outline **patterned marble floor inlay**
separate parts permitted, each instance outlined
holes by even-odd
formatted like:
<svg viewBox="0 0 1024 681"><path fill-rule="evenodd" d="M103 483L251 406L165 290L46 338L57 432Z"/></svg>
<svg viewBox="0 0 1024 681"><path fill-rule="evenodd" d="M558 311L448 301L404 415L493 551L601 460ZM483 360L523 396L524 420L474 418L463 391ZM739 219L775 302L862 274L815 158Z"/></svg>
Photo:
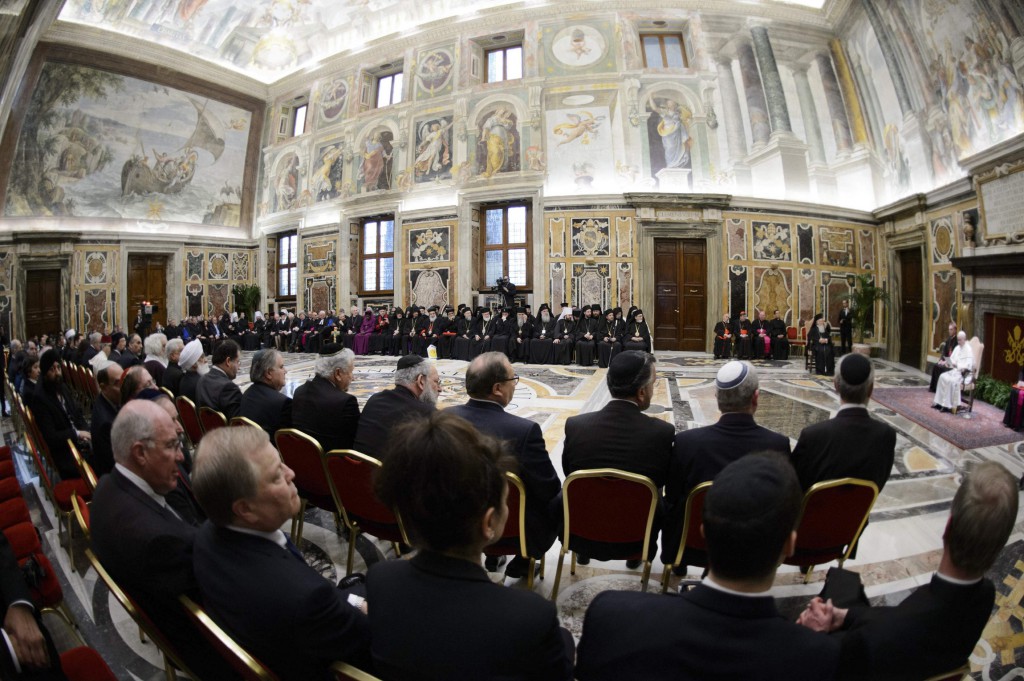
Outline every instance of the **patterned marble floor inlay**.
<svg viewBox="0 0 1024 681"><path fill-rule="evenodd" d="M1018 477L1024 470L1024 442L963 451L926 429L872 401L870 412L898 430L897 453L891 478L879 496L855 558L845 566L860 573L870 598L876 603L896 603L931 577L941 555L942 535L951 501L964 471L978 461L997 460ZM76 571L72 571L67 552L58 544L55 513L32 483L26 495L69 604L87 642L102 653L120 679L137 681L162 679L159 656L152 643L140 643L137 628L103 588L76 549ZM609 400L604 368L515 364L514 369L521 378L508 411L540 423L555 470L562 474L561 455L565 421L574 415L599 409ZM1024 663L1024 559L1024 507L1011 540L990 574L999 594L994 614L970 661L975 679L1009 679ZM838 405L830 378L809 375L800 356L788 361L754 361L762 385L756 421L789 437L793 445L804 426L832 417ZM658 352L656 391L648 414L683 430L713 423L719 416L713 386L714 375L724 362L703 353ZM607 589L639 590L641 571L626 569L624 561L594 561L570 574L568 555L556 604L563 624L578 638L587 606L596 594ZM336 580L345 574L348 550L347 535L336 532L333 515L318 509L308 510L301 547L308 562L328 579ZM795 617L810 597L819 593L828 565L820 565L806 586L796 568L782 567L773 589L784 615ZM362 405L375 392L392 387L396 357L358 357L350 390ZM465 361L441 360L436 362L442 384L439 408L464 402ZM929 376L913 368L873 359L879 386L912 387L927 385ZM362 572L372 563L396 557L393 545L362 535L355 545L355 570ZM311 354L286 354L287 394L312 376L316 357ZM557 541L547 554L543 578L535 581L534 591L546 597L551 594L560 547ZM21 480L33 482L31 466L20 450L15 458ZM237 382L246 390L252 352L244 354ZM663 565L657 559L652 566L650 591L659 591ZM507 581L509 588L526 588L525 580ZM3 420L8 443L12 438L10 419ZM491 578L500 583L504 574L494 573Z"/></svg>

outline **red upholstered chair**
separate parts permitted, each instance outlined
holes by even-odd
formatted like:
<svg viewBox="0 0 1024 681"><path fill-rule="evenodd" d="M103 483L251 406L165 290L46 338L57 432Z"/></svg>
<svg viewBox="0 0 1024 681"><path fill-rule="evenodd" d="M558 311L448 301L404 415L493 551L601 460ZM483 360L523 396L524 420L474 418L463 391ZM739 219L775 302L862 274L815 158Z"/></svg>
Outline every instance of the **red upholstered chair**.
<svg viewBox="0 0 1024 681"><path fill-rule="evenodd" d="M377 677L372 675L344 662L336 662L331 666L331 670L334 681L382 681Z"/></svg>
<svg viewBox="0 0 1024 681"><path fill-rule="evenodd" d="M231 419L229 425L230 427L249 426L253 427L260 428L259 424L256 423L247 417L241 416L236 416Z"/></svg>
<svg viewBox="0 0 1024 681"><path fill-rule="evenodd" d="M534 581L534 568L536 559L528 555L526 539L526 523L525 519L526 503L525 487L521 479L514 473L506 472L506 478L508 482L508 495L507 499L508 515L501 535L496 542L484 548L484 554L490 556L519 556L529 560L527 586L532 590ZM544 557L541 556L541 579L543 579L544 565Z"/></svg>
<svg viewBox="0 0 1024 681"><path fill-rule="evenodd" d="M199 420L198 413L192 400L185 396L179 396L175 400L175 404L183 428L190 441L191 447L193 450L198 444L203 434L203 427Z"/></svg>
<svg viewBox="0 0 1024 681"><path fill-rule="evenodd" d="M604 468L576 471L565 480L562 491L564 532L551 600L555 600L558 592L565 553L572 551L571 574L575 574L576 552L581 539L587 541L589 546L600 545L600 550L595 552L588 548L588 554L599 560L642 560L644 564L641 582L642 590L646 591L651 567L649 551L659 494L657 488L649 478L617 469Z"/></svg>
<svg viewBox="0 0 1024 681"><path fill-rule="evenodd" d="M58 530L60 541L64 543L64 531L70 545L72 534L71 515L73 511L71 503L72 493L77 492L87 499L91 499L91 494L85 481L79 478L59 481L55 483L48 472L53 466L48 466L49 461L44 461L44 456L48 458L48 452L44 447L42 456L34 438L26 434L26 444L39 470L40 482L56 512L59 520Z"/></svg>
<svg viewBox="0 0 1024 681"><path fill-rule="evenodd" d="M14 465L12 460L8 459L9 460L0 460L0 479L5 478L11 477L15 477L15 472Z"/></svg>
<svg viewBox="0 0 1024 681"><path fill-rule="evenodd" d="M815 483L804 495L794 554L785 560L785 564L806 568L804 583L809 582L815 565L837 560L841 567L858 541L878 494L878 489L873 482L851 478L844 478Z"/></svg>
<svg viewBox="0 0 1024 681"><path fill-rule="evenodd" d="M77 493L72 496L72 502L75 518L87 541L90 541L91 529L90 507L87 502Z"/></svg>
<svg viewBox="0 0 1024 681"><path fill-rule="evenodd" d="M81 455L77 447L73 441L69 439L68 441L70 450L81 478L84 481L90 495L94 492L97 484L98 484L97 477L92 467Z"/></svg>
<svg viewBox="0 0 1024 681"><path fill-rule="evenodd" d="M12 451L10 446L4 445L0 447L0 461L12 460Z"/></svg>
<svg viewBox="0 0 1024 681"><path fill-rule="evenodd" d="M20 559L28 556L37 551L41 551L41 544L38 532L34 525L29 521L24 521L2 529L3 532L7 539L16 558Z"/></svg>
<svg viewBox="0 0 1024 681"><path fill-rule="evenodd" d="M29 584L32 599L44 609L53 611L71 626L73 621L70 612L64 602L62 589L51 563L44 554L37 530L30 522L21 522L3 530L20 567L24 567L32 559L40 568L35 572L37 579L35 584Z"/></svg>
<svg viewBox="0 0 1024 681"><path fill-rule="evenodd" d="M19 523L26 522L31 523L31 517L27 506L22 497L19 496L0 502L0 529L10 527Z"/></svg>
<svg viewBox="0 0 1024 681"><path fill-rule="evenodd" d="M378 500L373 490L372 473L382 465L379 460L352 450L332 450L323 458L323 464L337 510L349 532L347 573L352 574L355 542L360 533L365 533L393 543L397 555L401 553L399 543L410 544L398 514Z"/></svg>
<svg viewBox="0 0 1024 681"><path fill-rule="evenodd" d="M227 420L224 414L208 406L201 406L198 411L199 419L205 434L218 428L227 426Z"/></svg>
<svg viewBox="0 0 1024 681"><path fill-rule="evenodd" d="M662 593L666 593L669 582L669 576L673 568L682 565L695 565L703 567L707 566L706 542L701 529L703 504L712 484L710 481L699 484L690 491L685 504L683 525L679 547L672 563L665 566L662 578ZM689 560L684 562L684 557Z"/></svg>
<svg viewBox="0 0 1024 681"><path fill-rule="evenodd" d="M97 651L86 646L80 646L66 651L60 655L60 662L62 670L69 681L118 681L115 675Z"/></svg>
<svg viewBox="0 0 1024 681"><path fill-rule="evenodd" d="M18 480L14 477L9 477L7 478L0 478L0 501L5 501L14 498L21 498L21 489Z"/></svg>
<svg viewBox="0 0 1024 681"><path fill-rule="evenodd" d="M243 648L224 630L198 605L186 596L182 595L179 599L193 624L204 636L218 653L232 666L245 681L277 681L279 677Z"/></svg>
<svg viewBox="0 0 1024 681"><path fill-rule="evenodd" d="M308 504L336 514L334 500L322 461L323 453L318 441L294 428L279 429L275 434L274 440L285 464L295 472L294 482L302 501L299 513L293 521L291 529L292 540L297 546L300 542L304 525L304 516Z"/></svg>

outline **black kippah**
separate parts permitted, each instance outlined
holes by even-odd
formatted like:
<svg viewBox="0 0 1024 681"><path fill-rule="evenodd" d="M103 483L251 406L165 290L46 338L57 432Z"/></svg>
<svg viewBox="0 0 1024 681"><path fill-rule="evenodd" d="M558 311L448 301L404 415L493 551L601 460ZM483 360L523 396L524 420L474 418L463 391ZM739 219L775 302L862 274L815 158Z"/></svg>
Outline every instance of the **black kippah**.
<svg viewBox="0 0 1024 681"><path fill-rule="evenodd" d="M337 343L328 343L323 345L319 352L319 356L332 356L338 353L343 349L341 345ZM399 309L398 312L402 312Z"/></svg>
<svg viewBox="0 0 1024 681"><path fill-rule="evenodd" d="M612 359L609 365L607 380L609 385L628 385L634 381L646 362L646 353L641 351L625 351L617 354Z"/></svg>
<svg viewBox="0 0 1024 681"><path fill-rule="evenodd" d="M858 353L853 353L845 356L840 363L840 373L843 379L847 384L855 386L863 384L869 377L872 368L870 359Z"/></svg>
<svg viewBox="0 0 1024 681"><path fill-rule="evenodd" d="M423 357L413 354L403 356L398 362L396 369L400 371L417 365L425 361Z"/></svg>

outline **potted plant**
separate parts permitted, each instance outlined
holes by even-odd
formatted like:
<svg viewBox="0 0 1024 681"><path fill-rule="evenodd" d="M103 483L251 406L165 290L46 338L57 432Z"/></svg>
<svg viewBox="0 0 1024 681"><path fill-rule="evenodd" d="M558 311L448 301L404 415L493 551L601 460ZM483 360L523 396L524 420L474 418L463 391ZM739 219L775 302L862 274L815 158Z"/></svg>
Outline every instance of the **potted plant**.
<svg viewBox="0 0 1024 681"><path fill-rule="evenodd" d="M261 296L261 291L258 285L236 284L232 287L232 293L234 296L234 307L235 311L240 313L244 312L248 320L252 320L254 311L259 304Z"/></svg>
<svg viewBox="0 0 1024 681"><path fill-rule="evenodd" d="M883 309L891 301L889 293L885 290L875 285L873 274L858 274L852 291L839 296L839 300L849 300L852 313L852 323L856 341L853 345L853 351L870 356L870 345L864 343L864 336L869 324L873 319L873 313L876 303L880 303Z"/></svg>

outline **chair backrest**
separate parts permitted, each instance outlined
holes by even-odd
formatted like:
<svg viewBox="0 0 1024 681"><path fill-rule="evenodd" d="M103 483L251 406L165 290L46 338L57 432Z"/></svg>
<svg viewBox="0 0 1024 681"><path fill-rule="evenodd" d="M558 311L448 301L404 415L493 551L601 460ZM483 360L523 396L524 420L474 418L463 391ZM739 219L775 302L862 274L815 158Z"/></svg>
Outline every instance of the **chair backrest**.
<svg viewBox="0 0 1024 681"><path fill-rule="evenodd" d="M161 386L160 389L163 392L169 397L173 400L175 400L175 397L172 391L168 388L164 386Z"/></svg>
<svg viewBox="0 0 1024 681"><path fill-rule="evenodd" d="M81 478L85 483L90 494L95 491L97 483L97 478L92 467L81 455L74 441L70 437L67 441L76 466L79 471Z"/></svg>
<svg viewBox="0 0 1024 681"><path fill-rule="evenodd" d="M88 542L91 534L91 527L90 510L88 505L84 498L76 491L74 491L71 498L74 515L83 534Z"/></svg>
<svg viewBox="0 0 1024 681"><path fill-rule="evenodd" d="M178 412L180 420L193 448L198 444L203 434L202 424L200 423L195 405L192 400L185 396L180 396L174 400Z"/></svg>
<svg viewBox="0 0 1024 681"><path fill-rule="evenodd" d="M354 525L379 538L391 541L409 543L397 513L377 499L373 490L372 479L373 472L382 465L379 460L353 450L332 450L323 457L323 464L335 503L346 525L350 528Z"/></svg>
<svg viewBox="0 0 1024 681"><path fill-rule="evenodd" d="M200 407L198 413L200 422L202 426L204 434L216 429L227 425L227 420L224 414L208 406L204 406Z"/></svg>
<svg viewBox="0 0 1024 681"><path fill-rule="evenodd" d="M575 471L564 481L563 490L564 545L572 549L575 538L617 546L630 555L638 553L646 560L658 501L658 489L648 477L616 469L604 468Z"/></svg>
<svg viewBox="0 0 1024 681"><path fill-rule="evenodd" d="M229 425L230 427L249 426L260 428L259 424L256 423L252 420L247 417L241 416L236 416L231 419Z"/></svg>
<svg viewBox="0 0 1024 681"><path fill-rule="evenodd" d="M984 351L985 345L981 342L977 336L973 336L969 342L973 356L973 365L971 373L972 377L972 383L976 383L982 361L982 356Z"/></svg>
<svg viewBox="0 0 1024 681"><path fill-rule="evenodd" d="M95 399L99 394L98 381L93 371L92 372L89 367L81 367L82 375L82 381L86 396L90 400Z"/></svg>
<svg viewBox="0 0 1024 681"><path fill-rule="evenodd" d="M53 488L53 483L42 455L40 453L35 437L32 433L26 432L25 437L26 447L29 451L37 467L41 483L52 505L56 508L57 506Z"/></svg>
<svg viewBox="0 0 1024 681"><path fill-rule="evenodd" d="M323 452L319 443L313 438L299 430L293 428L279 429L275 434L274 440L285 464L295 472L294 482L301 497L331 497L332 493L325 471L323 461Z"/></svg>
<svg viewBox="0 0 1024 681"><path fill-rule="evenodd" d="M788 340L792 341L797 338L797 329L789 325L786 332Z"/></svg>
<svg viewBox="0 0 1024 681"><path fill-rule="evenodd" d="M497 541L485 547L484 552L489 555L514 555L527 556L526 531L525 523L526 497L524 484L519 476L511 472L505 472L508 487L507 502L508 513L505 525L500 536Z"/></svg>
<svg viewBox="0 0 1024 681"><path fill-rule="evenodd" d="M805 493L797 533L797 543L794 555L787 559L786 564L804 566L824 563L837 559L845 559L861 534L878 494L877 486L873 482L851 478L844 478L816 483Z"/></svg>
<svg viewBox="0 0 1024 681"><path fill-rule="evenodd" d="M680 543L674 560L673 565L681 565L685 550L706 550L707 546L704 536L700 529L702 521L702 511L706 496L713 482L708 481L695 486L689 493L685 502L683 523Z"/></svg>
<svg viewBox="0 0 1024 681"><path fill-rule="evenodd" d="M335 662L331 667L331 672L335 681L382 681L377 677L372 675L344 662Z"/></svg>
<svg viewBox="0 0 1024 681"><path fill-rule="evenodd" d="M180 595L179 599L188 615L190 620L227 662L247 681L276 681L278 677L253 656L243 648L206 613L201 607L185 595Z"/></svg>

